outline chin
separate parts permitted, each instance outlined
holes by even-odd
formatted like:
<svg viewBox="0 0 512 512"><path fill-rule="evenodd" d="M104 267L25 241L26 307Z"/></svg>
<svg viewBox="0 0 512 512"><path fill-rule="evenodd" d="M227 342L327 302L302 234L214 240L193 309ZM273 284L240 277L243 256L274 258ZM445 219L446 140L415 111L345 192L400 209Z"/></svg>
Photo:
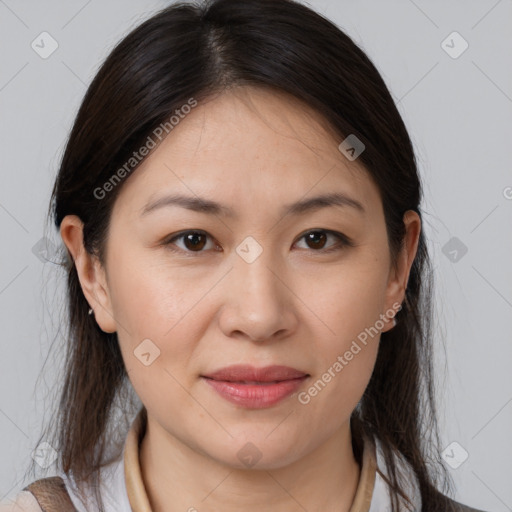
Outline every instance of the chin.
<svg viewBox="0 0 512 512"><path fill-rule="evenodd" d="M258 432L252 435L242 435L231 438L223 445L216 450L211 449L207 450L212 458L227 466L238 469L273 470L284 467L296 461L299 456L297 449L297 444L288 436L286 444L280 437L270 441L267 433ZM267 431L271 432L272 428Z"/></svg>

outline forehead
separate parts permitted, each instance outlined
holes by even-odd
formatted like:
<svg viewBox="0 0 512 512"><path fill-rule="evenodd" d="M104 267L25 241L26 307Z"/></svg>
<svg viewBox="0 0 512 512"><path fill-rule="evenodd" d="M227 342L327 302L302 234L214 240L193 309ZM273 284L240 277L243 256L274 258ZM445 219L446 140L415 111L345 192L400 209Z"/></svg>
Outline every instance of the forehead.
<svg viewBox="0 0 512 512"><path fill-rule="evenodd" d="M295 98L269 90L251 87L241 87L226 92L199 104L180 120L162 142L145 159L127 180L116 201L115 210L124 209L134 216L140 215L148 203L169 192L209 198L226 205L235 213L242 215L264 210L281 210L283 205L313 196L333 192L341 192L363 204L368 215L379 214L379 194L367 171L357 160L351 162L339 151L338 146L342 140L319 114Z"/></svg>

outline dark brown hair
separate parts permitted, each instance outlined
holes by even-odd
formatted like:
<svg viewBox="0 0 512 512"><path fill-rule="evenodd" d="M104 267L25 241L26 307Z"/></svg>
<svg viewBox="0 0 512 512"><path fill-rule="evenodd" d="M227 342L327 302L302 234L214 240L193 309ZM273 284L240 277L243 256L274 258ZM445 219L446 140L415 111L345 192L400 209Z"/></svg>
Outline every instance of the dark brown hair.
<svg viewBox="0 0 512 512"><path fill-rule="evenodd" d="M90 85L80 107L65 148L52 196L50 211L57 229L65 215L77 214L84 223L84 243L86 250L104 262L104 249L111 212L122 182L101 199L93 192L103 185L169 116L192 98L200 102L230 88L247 84L287 93L314 108L339 136L340 143L348 134L355 134L366 146L359 159L378 187L382 201L391 255L394 261L404 241L403 213L410 209L421 215L422 190L412 144L402 119L381 76L366 54L337 26L305 6L291 0L216 0L202 4L175 4L165 8L133 30L110 53ZM423 229L396 328L382 334L374 372L361 400L351 417L355 458L361 463L362 437L364 432L381 440L393 492L393 512L398 512L397 495L404 495L393 453L400 452L413 468L418 479L424 511L447 510L449 501L438 491L451 493L452 482L441 460L435 397L432 344L432 272ZM98 470L116 455L106 459L105 454L112 445L114 432L124 432L113 412L121 409L123 418L133 413L125 400L131 393L116 334L105 334L88 313L89 306L83 294L72 259L68 253L62 264L67 274L68 333L64 375L57 412L48 431L59 454L58 467L79 481L99 482Z"/></svg>

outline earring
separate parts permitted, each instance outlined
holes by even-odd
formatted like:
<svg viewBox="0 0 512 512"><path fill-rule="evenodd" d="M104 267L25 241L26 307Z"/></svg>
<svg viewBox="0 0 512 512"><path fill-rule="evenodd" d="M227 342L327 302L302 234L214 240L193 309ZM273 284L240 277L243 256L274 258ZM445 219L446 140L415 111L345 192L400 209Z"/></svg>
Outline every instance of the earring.
<svg viewBox="0 0 512 512"><path fill-rule="evenodd" d="M91 307L88 311L88 314L91 315L93 314L93 310Z"/></svg>

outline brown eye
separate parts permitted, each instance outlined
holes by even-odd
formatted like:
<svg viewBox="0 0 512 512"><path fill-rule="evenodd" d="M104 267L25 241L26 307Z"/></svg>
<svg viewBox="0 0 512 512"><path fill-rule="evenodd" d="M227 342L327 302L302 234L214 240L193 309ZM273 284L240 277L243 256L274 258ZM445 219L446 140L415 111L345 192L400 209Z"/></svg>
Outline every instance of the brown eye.
<svg viewBox="0 0 512 512"><path fill-rule="evenodd" d="M200 251L206 244L205 235L201 233L194 232L184 235L184 244L188 249L193 251L198 250Z"/></svg>
<svg viewBox="0 0 512 512"><path fill-rule="evenodd" d="M313 230L301 236L301 240L305 240L307 247L305 248L313 249L314 252L321 252L325 253L337 250L340 250L346 246L351 246L353 245L350 239L343 234L332 231L321 229ZM326 244L329 237L333 237L339 241L326 247Z"/></svg>
<svg viewBox="0 0 512 512"><path fill-rule="evenodd" d="M319 231L314 231L305 235L305 238L310 248L315 249L322 249L326 242L327 236L325 232Z"/></svg>
<svg viewBox="0 0 512 512"><path fill-rule="evenodd" d="M171 250L175 250L171 245L176 245L179 250L186 252L195 252L197 253L204 252L203 250L207 246L207 242L210 237L204 231L191 230L193 231L186 231L174 236L163 243ZM182 241L182 247L174 242L180 240Z"/></svg>

